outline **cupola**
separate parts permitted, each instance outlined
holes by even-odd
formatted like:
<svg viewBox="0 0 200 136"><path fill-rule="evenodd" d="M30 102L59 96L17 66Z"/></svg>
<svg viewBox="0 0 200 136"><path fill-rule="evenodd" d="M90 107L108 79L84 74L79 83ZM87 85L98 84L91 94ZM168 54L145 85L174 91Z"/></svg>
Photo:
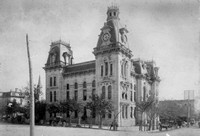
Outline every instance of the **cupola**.
<svg viewBox="0 0 200 136"><path fill-rule="evenodd" d="M113 6L108 7L107 14L107 21L114 19L119 19L119 8L118 7L113 5Z"/></svg>

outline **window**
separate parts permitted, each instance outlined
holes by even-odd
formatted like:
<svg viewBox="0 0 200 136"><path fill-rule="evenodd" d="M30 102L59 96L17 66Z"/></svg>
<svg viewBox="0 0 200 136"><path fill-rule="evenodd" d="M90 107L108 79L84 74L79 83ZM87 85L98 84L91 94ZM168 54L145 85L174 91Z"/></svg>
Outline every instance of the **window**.
<svg viewBox="0 0 200 136"><path fill-rule="evenodd" d="M108 73L108 62L105 62L105 74L107 77Z"/></svg>
<svg viewBox="0 0 200 136"><path fill-rule="evenodd" d="M95 80L93 80L92 85L92 87L95 87L96 85Z"/></svg>
<svg viewBox="0 0 200 136"><path fill-rule="evenodd" d="M102 89L102 98L105 99L105 86L103 86Z"/></svg>
<svg viewBox="0 0 200 136"><path fill-rule="evenodd" d="M130 85L132 90L133 87L132 82Z"/></svg>
<svg viewBox="0 0 200 136"><path fill-rule="evenodd" d="M121 66L121 74L123 78L123 63Z"/></svg>
<svg viewBox="0 0 200 136"><path fill-rule="evenodd" d="M68 90L66 93L66 100L69 100L70 96L70 92Z"/></svg>
<svg viewBox="0 0 200 136"><path fill-rule="evenodd" d="M132 91L129 92L131 92L130 96L130 100L133 101L133 99L132 95L133 95Z"/></svg>
<svg viewBox="0 0 200 136"><path fill-rule="evenodd" d="M125 93L125 98L127 101L127 93Z"/></svg>
<svg viewBox="0 0 200 136"><path fill-rule="evenodd" d="M52 77L50 77L50 87L52 87Z"/></svg>
<svg viewBox="0 0 200 136"><path fill-rule="evenodd" d="M54 102L58 101L56 99L56 91L54 91Z"/></svg>
<svg viewBox="0 0 200 136"><path fill-rule="evenodd" d="M134 90L136 90L136 85L134 83Z"/></svg>
<svg viewBox="0 0 200 136"><path fill-rule="evenodd" d="M56 86L56 77L54 77L54 86Z"/></svg>
<svg viewBox="0 0 200 136"><path fill-rule="evenodd" d="M83 82L83 88L86 88L87 87L86 82Z"/></svg>
<svg viewBox="0 0 200 136"><path fill-rule="evenodd" d="M108 87L108 99L111 99L112 95L112 88L110 84Z"/></svg>
<svg viewBox="0 0 200 136"><path fill-rule="evenodd" d="M50 92L50 102L52 102L52 92Z"/></svg>
<svg viewBox="0 0 200 136"><path fill-rule="evenodd" d="M116 16L116 12L114 12L114 16Z"/></svg>
<svg viewBox="0 0 200 136"><path fill-rule="evenodd" d="M125 94L126 93L122 92L122 99L124 99Z"/></svg>
<svg viewBox="0 0 200 136"><path fill-rule="evenodd" d="M74 85L75 90L76 89L78 89L78 84L76 82Z"/></svg>
<svg viewBox="0 0 200 136"><path fill-rule="evenodd" d="M67 89L68 91L69 89L69 85L68 83L66 87Z"/></svg>
<svg viewBox="0 0 200 136"><path fill-rule="evenodd" d="M112 13L110 11L110 16L112 16Z"/></svg>
<svg viewBox="0 0 200 136"><path fill-rule="evenodd" d="M133 113L132 110L133 112L133 107L131 107L130 117L133 118Z"/></svg>
<svg viewBox="0 0 200 136"><path fill-rule="evenodd" d="M134 102L136 102L136 91L134 91Z"/></svg>
<svg viewBox="0 0 200 136"><path fill-rule="evenodd" d="M78 98L78 93L77 89L74 93L74 98L77 102Z"/></svg>
<svg viewBox="0 0 200 136"><path fill-rule="evenodd" d="M114 74L113 73L113 66L114 65L110 64L110 75Z"/></svg>
<svg viewBox="0 0 200 136"><path fill-rule="evenodd" d="M136 110L137 108L135 106L134 111L134 116L136 119L136 113L137 115Z"/></svg>
<svg viewBox="0 0 200 136"><path fill-rule="evenodd" d="M127 119L128 117L128 106L125 106L125 113Z"/></svg>
<svg viewBox="0 0 200 136"><path fill-rule="evenodd" d="M124 118L124 105L122 105L122 118Z"/></svg>
<svg viewBox="0 0 200 136"><path fill-rule="evenodd" d="M87 90L83 90L83 100L86 101L87 99Z"/></svg>
<svg viewBox="0 0 200 136"><path fill-rule="evenodd" d="M103 76L103 65L101 65L101 76Z"/></svg>
<svg viewBox="0 0 200 136"><path fill-rule="evenodd" d="M124 66L124 76L127 77L127 61Z"/></svg>
<svg viewBox="0 0 200 136"><path fill-rule="evenodd" d="M146 89L144 85L143 90L143 101L146 101Z"/></svg>

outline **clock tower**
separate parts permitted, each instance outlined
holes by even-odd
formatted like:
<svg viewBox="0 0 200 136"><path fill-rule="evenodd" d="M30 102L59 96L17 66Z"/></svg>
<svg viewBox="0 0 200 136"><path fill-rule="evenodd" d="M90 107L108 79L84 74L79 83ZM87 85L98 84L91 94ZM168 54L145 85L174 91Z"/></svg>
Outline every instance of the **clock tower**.
<svg viewBox="0 0 200 136"><path fill-rule="evenodd" d="M97 84L96 88L98 95L104 95L104 99L110 99L113 103L115 109L112 113L112 118L109 120L111 121L116 118L119 125L121 126L125 124L130 125L134 125L134 116L132 119L128 119L128 114L133 112L134 103L130 101L130 96L127 97L127 101L122 99L122 93L124 92L129 95L133 95L130 93L132 78L131 80L130 73L132 68L131 61L132 55L132 51L128 47L128 40L127 35L128 31L126 27L121 25L119 17L119 8L116 6L108 7L107 14L107 19L102 28L101 27L101 32L98 39L97 46L95 47L93 52L95 56L96 62L96 84ZM121 110L126 111L126 118L124 111L122 114ZM105 118L108 120L110 118Z"/></svg>

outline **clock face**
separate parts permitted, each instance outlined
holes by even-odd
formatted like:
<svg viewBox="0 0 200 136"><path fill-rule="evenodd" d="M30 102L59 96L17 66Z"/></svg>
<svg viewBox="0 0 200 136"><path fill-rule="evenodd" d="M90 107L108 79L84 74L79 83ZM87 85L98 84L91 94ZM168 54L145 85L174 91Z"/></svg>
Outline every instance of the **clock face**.
<svg viewBox="0 0 200 136"><path fill-rule="evenodd" d="M103 40L106 41L108 41L110 37L111 36L107 33L106 32L103 36Z"/></svg>

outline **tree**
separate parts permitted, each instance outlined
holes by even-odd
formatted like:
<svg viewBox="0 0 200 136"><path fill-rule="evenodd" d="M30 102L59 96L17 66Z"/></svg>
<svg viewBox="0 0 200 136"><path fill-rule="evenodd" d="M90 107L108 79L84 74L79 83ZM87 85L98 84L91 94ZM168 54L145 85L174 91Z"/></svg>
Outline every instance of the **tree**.
<svg viewBox="0 0 200 136"><path fill-rule="evenodd" d="M185 117L183 116L187 117L187 108L185 108L185 105L181 105L179 104L175 101L161 101L163 102L159 102L159 108L158 112L161 119L168 120L176 120L180 118L181 117Z"/></svg>
<svg viewBox="0 0 200 136"><path fill-rule="evenodd" d="M66 113L67 115L68 117L69 115L69 120L68 125L71 126L71 118L72 114L74 111L75 110L74 107L75 100L73 99L68 99L68 100L61 102L60 101L61 109L61 113Z"/></svg>
<svg viewBox="0 0 200 136"><path fill-rule="evenodd" d="M7 117L10 117L12 122L14 122L14 119L19 118L19 113L24 113L25 112L25 108L20 106L21 105L17 103L15 99L14 100L8 103L9 104L5 106L5 113ZM18 121L17 119L18 123L22 121L21 118L21 116L19 120Z"/></svg>
<svg viewBox="0 0 200 136"><path fill-rule="evenodd" d="M149 130L152 130L150 129L154 130L154 125L153 127L154 123L154 119L158 116L158 112L159 108L158 109L158 104L155 100L149 107L147 110L147 115L149 119Z"/></svg>
<svg viewBox="0 0 200 136"><path fill-rule="evenodd" d="M91 98L90 96L90 101L87 102L87 108L91 110L92 111L94 111L95 108L95 111L99 117L100 121L99 119L99 128L102 128L103 119L102 121L103 114L104 115L107 113L111 113L109 112L113 111L113 106L111 101L107 100L101 95L102 96L94 95Z"/></svg>
<svg viewBox="0 0 200 136"><path fill-rule="evenodd" d="M34 85L33 89L34 91L34 100L35 102L39 101L39 97L43 94L41 90L42 87L38 85ZM30 88L28 84L27 86L23 88L24 92L24 94L27 100L30 101Z"/></svg>
<svg viewBox="0 0 200 136"><path fill-rule="evenodd" d="M147 100L148 101L142 101L136 102L136 106L137 110L141 113L141 117L140 122L139 130L142 131L142 126L144 122L143 119L143 114L147 112L151 107L154 102L154 97L153 96L149 96ZM144 128L145 130L145 125Z"/></svg>
<svg viewBox="0 0 200 136"><path fill-rule="evenodd" d="M46 107L47 105L45 101L38 101L36 102L35 103L35 122L38 123L40 123L38 122L45 119Z"/></svg>
<svg viewBox="0 0 200 136"><path fill-rule="evenodd" d="M47 105L47 110L51 116L52 114L56 115L56 113L59 113L61 108L60 109L60 104L58 103L51 103Z"/></svg>

